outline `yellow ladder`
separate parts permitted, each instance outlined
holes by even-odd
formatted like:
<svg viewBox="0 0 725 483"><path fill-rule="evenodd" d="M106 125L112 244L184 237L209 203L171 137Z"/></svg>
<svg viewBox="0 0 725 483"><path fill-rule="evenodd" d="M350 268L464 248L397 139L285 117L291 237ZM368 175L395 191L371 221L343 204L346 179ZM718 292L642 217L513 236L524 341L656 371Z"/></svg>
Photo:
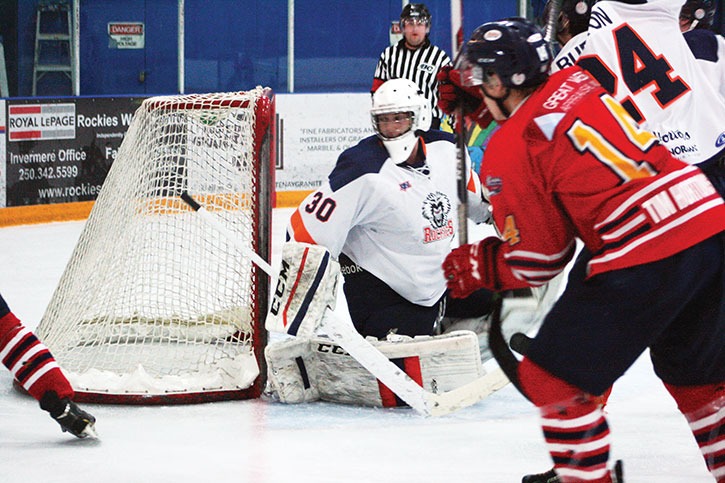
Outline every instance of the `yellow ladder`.
<svg viewBox="0 0 725 483"><path fill-rule="evenodd" d="M33 70L32 95L37 95L38 81L48 73L59 73L65 75L71 83L69 93L72 93L75 82L75 73L73 67L75 56L72 40L72 10L69 0L40 0L37 5L34 61Z"/></svg>

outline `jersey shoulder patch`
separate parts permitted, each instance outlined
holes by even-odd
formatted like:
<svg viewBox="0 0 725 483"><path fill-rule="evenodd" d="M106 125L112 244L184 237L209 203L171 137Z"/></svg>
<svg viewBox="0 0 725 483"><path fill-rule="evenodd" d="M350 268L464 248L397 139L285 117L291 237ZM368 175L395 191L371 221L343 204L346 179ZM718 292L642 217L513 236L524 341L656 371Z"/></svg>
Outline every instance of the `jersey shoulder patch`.
<svg viewBox="0 0 725 483"><path fill-rule="evenodd" d="M714 62L718 62L718 44L716 34L712 31L701 29L696 29L684 33L683 35L688 45L694 56L698 59Z"/></svg>
<svg viewBox="0 0 725 483"><path fill-rule="evenodd" d="M353 181L366 174L378 173L389 156L384 146L377 137L374 135L363 139L356 145L342 152L339 156L335 167L328 177L331 189L336 191Z"/></svg>

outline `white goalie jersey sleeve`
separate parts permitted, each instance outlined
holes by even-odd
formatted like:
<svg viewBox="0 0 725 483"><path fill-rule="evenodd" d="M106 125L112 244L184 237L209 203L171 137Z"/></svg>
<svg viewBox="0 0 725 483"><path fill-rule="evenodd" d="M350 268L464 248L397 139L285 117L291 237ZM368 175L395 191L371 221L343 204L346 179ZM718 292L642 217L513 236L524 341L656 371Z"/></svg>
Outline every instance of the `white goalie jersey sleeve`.
<svg viewBox="0 0 725 483"><path fill-rule="evenodd" d="M649 0L642 3L627 3L614 1L598 2L592 10L586 44L578 63L591 72L599 81L635 118L656 135L675 157L693 165L706 160L725 149L725 101L707 80L679 29L678 18L684 0Z"/></svg>
<svg viewBox="0 0 725 483"><path fill-rule="evenodd" d="M324 245L336 259L342 251L354 262L380 279L412 303L430 307L440 299L446 287L441 265L457 239L457 214L456 152L452 134L431 130L423 134L426 165L416 169L393 163L381 142L374 135L342 153L327 182L304 200L291 218L288 228L288 238L294 241ZM480 182L469 170L469 216L476 221L484 221L488 213L487 204L482 200Z"/></svg>

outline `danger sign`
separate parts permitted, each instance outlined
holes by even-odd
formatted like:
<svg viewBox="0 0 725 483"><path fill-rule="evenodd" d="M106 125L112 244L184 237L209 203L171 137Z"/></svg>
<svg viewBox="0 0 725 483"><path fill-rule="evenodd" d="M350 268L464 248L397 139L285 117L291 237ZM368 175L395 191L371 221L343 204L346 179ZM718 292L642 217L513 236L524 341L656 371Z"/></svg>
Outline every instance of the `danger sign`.
<svg viewBox="0 0 725 483"><path fill-rule="evenodd" d="M108 22L109 48L122 49L143 49L145 44L145 32L144 23L136 22Z"/></svg>

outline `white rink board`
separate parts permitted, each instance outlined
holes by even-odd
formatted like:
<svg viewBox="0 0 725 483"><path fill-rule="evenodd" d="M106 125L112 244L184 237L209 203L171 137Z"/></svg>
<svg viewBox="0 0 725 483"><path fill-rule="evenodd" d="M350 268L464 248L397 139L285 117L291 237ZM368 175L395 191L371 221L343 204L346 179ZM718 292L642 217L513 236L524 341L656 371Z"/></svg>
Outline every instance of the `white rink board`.
<svg viewBox="0 0 725 483"><path fill-rule="evenodd" d="M276 108L279 119L278 128L278 145L279 151L276 175L276 187L278 192L289 191L313 191L318 188L332 170L339 155L343 150L356 144L360 139L374 134L371 124L369 111L372 97L367 93L338 93L334 94L281 94L276 96Z"/></svg>

